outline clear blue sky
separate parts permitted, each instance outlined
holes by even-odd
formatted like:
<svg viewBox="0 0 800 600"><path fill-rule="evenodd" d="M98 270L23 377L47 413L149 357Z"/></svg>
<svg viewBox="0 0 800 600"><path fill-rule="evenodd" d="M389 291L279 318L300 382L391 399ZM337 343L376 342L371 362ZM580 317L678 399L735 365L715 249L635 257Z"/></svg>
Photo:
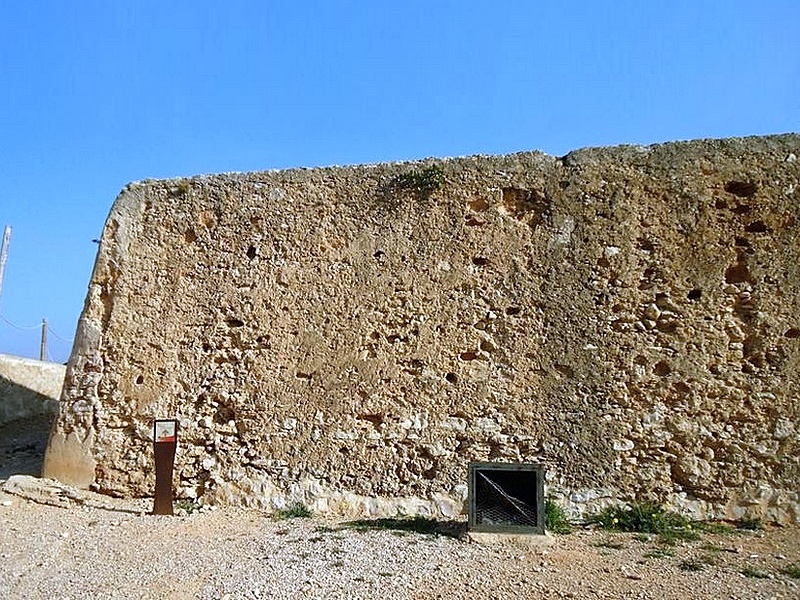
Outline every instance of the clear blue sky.
<svg viewBox="0 0 800 600"><path fill-rule="evenodd" d="M800 3L796 1L506 1L274 1L0 0L0 227L11 224L13 232L0 305L0 316L18 326L35 327L45 316L63 341L50 336L52 359L65 362L86 291L102 226L116 194L128 181L206 173L539 150L558 155L586 146L800 131ZM0 352L37 357L39 340L35 329L16 329L0 318Z"/></svg>

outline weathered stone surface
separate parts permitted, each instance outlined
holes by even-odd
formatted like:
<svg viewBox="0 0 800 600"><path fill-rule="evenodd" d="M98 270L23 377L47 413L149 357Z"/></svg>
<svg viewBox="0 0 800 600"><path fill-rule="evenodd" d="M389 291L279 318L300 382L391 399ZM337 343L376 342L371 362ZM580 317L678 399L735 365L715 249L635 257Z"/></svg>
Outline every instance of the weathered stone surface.
<svg viewBox="0 0 800 600"><path fill-rule="evenodd" d="M0 427L15 420L54 415L58 410L58 401L64 381L65 367L61 364L41 361L20 357L0 354Z"/></svg>
<svg viewBox="0 0 800 600"><path fill-rule="evenodd" d="M616 500L644 498L667 502L700 517L745 515L790 522L800 517L798 440L800 343L799 135L579 150L560 159L535 153L351 167L224 175L131 184L120 194L107 220L67 376L44 474L116 494L152 494L152 418L176 415L182 424L175 482L182 495L275 508L299 500L319 510L379 514L398 510L444 515L463 508L469 460L542 461L549 470L548 490L579 513Z"/></svg>
<svg viewBox="0 0 800 600"><path fill-rule="evenodd" d="M39 503L64 507L68 507L75 503L82 504L87 493L59 483L59 482L26 475L11 475L3 484L1 490L9 494L13 494Z"/></svg>

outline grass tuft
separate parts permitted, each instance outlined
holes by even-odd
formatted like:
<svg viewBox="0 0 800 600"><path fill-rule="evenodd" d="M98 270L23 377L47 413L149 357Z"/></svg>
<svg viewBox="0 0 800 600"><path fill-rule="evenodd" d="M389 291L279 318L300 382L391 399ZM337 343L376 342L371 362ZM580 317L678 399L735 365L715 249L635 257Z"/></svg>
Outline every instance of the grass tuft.
<svg viewBox="0 0 800 600"><path fill-rule="evenodd" d="M736 527L737 529L753 531L759 531L763 529L763 526L761 520L757 518L745 518L747 519L742 519L736 522Z"/></svg>
<svg viewBox="0 0 800 600"><path fill-rule="evenodd" d="M313 516L313 511L300 502L297 502L285 509L274 511L273 517L280 520L284 519L299 518L308 518Z"/></svg>
<svg viewBox="0 0 800 600"><path fill-rule="evenodd" d="M696 529L705 533L716 534L731 534L736 532L735 528L720 522L708 521L696 522L695 525Z"/></svg>
<svg viewBox="0 0 800 600"><path fill-rule="evenodd" d="M697 572L702 571L706 569L707 565L704 561L697 559L688 559L679 563L679 568L684 571Z"/></svg>
<svg viewBox="0 0 800 600"><path fill-rule="evenodd" d="M431 194L441 188L446 180L442 168L437 165L427 167L398 175L390 183L390 189L402 192L410 192L419 199L427 200Z"/></svg>
<svg viewBox="0 0 800 600"><path fill-rule="evenodd" d="M783 567L780 571L782 574L796 579L800 579L800 563L794 563Z"/></svg>
<svg viewBox="0 0 800 600"><path fill-rule="evenodd" d="M566 516L561 506L551 500L546 500L545 505L545 529L557 534L568 534L572 533L573 529L572 525Z"/></svg>
<svg viewBox="0 0 800 600"><path fill-rule="evenodd" d="M647 552L644 556L648 558L658 558L675 557L675 551L670 548L656 548Z"/></svg>
<svg viewBox="0 0 800 600"><path fill-rule="evenodd" d="M698 539L699 535L693 528L691 521L673 511L667 511L662 507L653 503L634 503L630 507L614 506L608 507L596 515L590 517L589 522L594 523L606 530L654 534L658 534L662 543L673 544L677 539L690 540Z"/></svg>
<svg viewBox="0 0 800 600"><path fill-rule="evenodd" d="M622 549L625 547L623 543L617 540L607 539L598 540L592 543L593 546L601 548L616 549Z"/></svg>
<svg viewBox="0 0 800 600"><path fill-rule="evenodd" d="M198 510L200 506L195 500L186 498L188 499L182 499L177 501L175 506L178 510L183 511L186 515L190 515L194 512Z"/></svg>
<svg viewBox="0 0 800 600"><path fill-rule="evenodd" d="M764 579L769 578L769 574L766 570L756 568L749 565L747 565L740 571L742 575L751 578Z"/></svg>

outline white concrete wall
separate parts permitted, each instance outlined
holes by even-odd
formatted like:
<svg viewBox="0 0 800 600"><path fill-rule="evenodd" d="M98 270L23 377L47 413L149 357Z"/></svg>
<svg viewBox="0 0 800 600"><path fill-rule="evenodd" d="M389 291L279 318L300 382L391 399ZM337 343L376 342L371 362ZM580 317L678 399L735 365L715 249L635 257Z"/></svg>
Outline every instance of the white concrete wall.
<svg viewBox="0 0 800 600"><path fill-rule="evenodd" d="M58 402L65 375L66 367L62 364L46 362L9 355L0 354L0 426L15 420L49 413L54 414L58 411Z"/></svg>

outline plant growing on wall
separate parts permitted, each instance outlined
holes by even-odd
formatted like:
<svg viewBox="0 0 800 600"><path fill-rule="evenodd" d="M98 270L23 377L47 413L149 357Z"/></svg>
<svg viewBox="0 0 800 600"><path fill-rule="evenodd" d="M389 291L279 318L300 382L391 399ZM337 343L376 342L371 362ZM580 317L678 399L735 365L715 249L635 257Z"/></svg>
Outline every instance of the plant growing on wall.
<svg viewBox="0 0 800 600"><path fill-rule="evenodd" d="M445 179L443 170L437 164L421 169L401 174L393 178L390 187L396 191L413 193L419 199L428 199L432 193L441 188L444 183Z"/></svg>

